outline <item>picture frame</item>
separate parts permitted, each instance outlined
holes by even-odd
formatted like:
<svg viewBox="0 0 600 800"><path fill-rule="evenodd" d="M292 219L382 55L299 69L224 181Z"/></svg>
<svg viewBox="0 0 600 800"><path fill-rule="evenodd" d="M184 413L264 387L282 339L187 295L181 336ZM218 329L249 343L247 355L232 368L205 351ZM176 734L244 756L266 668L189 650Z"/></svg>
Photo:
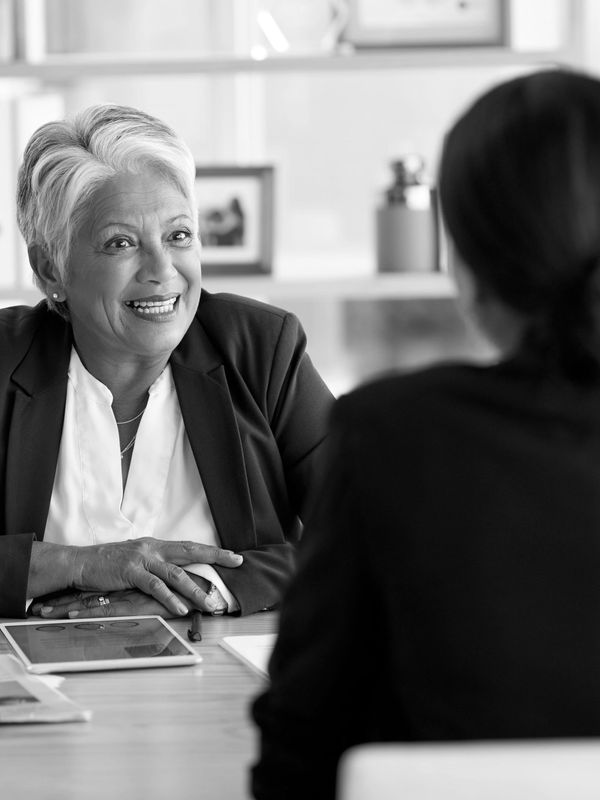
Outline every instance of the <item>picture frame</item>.
<svg viewBox="0 0 600 800"><path fill-rule="evenodd" d="M507 0L425 0L348 0L348 20L343 40L358 48L399 47L481 46L504 46L507 40L508 20Z"/></svg>
<svg viewBox="0 0 600 800"><path fill-rule="evenodd" d="M273 238L273 207L274 167L270 165L242 166L232 165L197 165L195 187L199 210L202 268L205 275L233 275L266 274L272 272Z"/></svg>

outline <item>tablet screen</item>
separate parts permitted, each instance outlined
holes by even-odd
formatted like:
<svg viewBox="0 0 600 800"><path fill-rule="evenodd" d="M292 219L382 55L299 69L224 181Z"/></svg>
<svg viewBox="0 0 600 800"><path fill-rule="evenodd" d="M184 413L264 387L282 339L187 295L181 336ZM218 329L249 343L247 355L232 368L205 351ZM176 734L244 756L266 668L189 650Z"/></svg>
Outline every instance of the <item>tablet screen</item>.
<svg viewBox="0 0 600 800"><path fill-rule="evenodd" d="M15 650L31 671L38 672L55 670L67 671L184 664L197 663L202 658L159 616L142 616L138 617L107 617L94 619L47 621L41 619L20 623L4 623L0 627Z"/></svg>

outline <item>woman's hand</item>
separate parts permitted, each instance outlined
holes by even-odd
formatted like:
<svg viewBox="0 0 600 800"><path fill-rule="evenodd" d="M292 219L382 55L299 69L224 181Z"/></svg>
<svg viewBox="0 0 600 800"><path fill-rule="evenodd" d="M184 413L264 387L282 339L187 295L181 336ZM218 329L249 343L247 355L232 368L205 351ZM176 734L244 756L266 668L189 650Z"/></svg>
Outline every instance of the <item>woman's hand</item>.
<svg viewBox="0 0 600 800"><path fill-rule="evenodd" d="M60 583L55 575L45 575L53 569L43 554L51 555L56 545L40 542L33 545L28 596L40 596L72 587L80 592L105 595L111 592L134 589L154 599L169 616L184 616L192 608L215 611L205 592L181 567L193 563L217 564L234 569L242 563L242 556L216 547L188 541L167 541L146 537L137 539L92 546L62 548L68 552L66 574Z"/></svg>
<svg viewBox="0 0 600 800"><path fill-rule="evenodd" d="M174 616L168 609L153 598L137 590L122 590L103 594L97 592L69 592L34 600L29 609L31 615L50 619L106 617L123 616L159 615L167 619ZM199 576L192 575L188 576L200 587L205 594L210 585L209 581ZM203 611L211 612L209 607L204 601L199 608ZM192 606L180 596L180 600L191 612Z"/></svg>

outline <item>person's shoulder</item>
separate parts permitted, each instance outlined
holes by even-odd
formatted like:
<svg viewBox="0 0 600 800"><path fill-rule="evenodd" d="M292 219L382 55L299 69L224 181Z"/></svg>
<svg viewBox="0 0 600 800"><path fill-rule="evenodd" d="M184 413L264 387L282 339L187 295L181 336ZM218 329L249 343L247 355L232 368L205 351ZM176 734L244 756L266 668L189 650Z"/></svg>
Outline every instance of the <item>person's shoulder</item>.
<svg viewBox="0 0 600 800"><path fill-rule="evenodd" d="M0 309L0 349L3 372L8 369L9 373L21 361L30 350L34 341L41 341L47 343L54 341L63 341L66 323L64 319L54 312L49 310L46 304L43 300L35 306L13 306Z"/></svg>
<svg viewBox="0 0 600 800"><path fill-rule="evenodd" d="M49 313L43 303L33 307L23 305L7 307L0 310L0 337L4 347L15 346L22 342L27 342L35 333Z"/></svg>
<svg viewBox="0 0 600 800"><path fill-rule="evenodd" d="M213 294L203 290L197 314L197 320L205 329L213 340L220 341L225 340L231 346L246 344L253 342L255 346L262 341L269 347L273 346L283 334L290 341L303 336L302 326L294 314L281 308L253 299L239 295L224 293Z"/></svg>
<svg viewBox="0 0 600 800"><path fill-rule="evenodd" d="M384 422L401 417L405 422L411 417L417 418L434 413L438 409L447 407L449 400L470 393L487 369L469 363L447 363L406 372L393 372L371 379L339 398L336 404L335 415L341 419L366 419L375 424L379 421Z"/></svg>
<svg viewBox="0 0 600 800"><path fill-rule="evenodd" d="M0 309L0 327L5 328L11 327L16 324L25 323L36 319L39 314L39 306L15 305L17 306L10 306Z"/></svg>
<svg viewBox="0 0 600 800"><path fill-rule="evenodd" d="M198 310L198 318L202 321L217 320L221 322L225 317L228 321L251 322L262 325L271 320L276 324L280 323L285 317L293 315L281 308L245 296L228 293L211 293L203 290Z"/></svg>

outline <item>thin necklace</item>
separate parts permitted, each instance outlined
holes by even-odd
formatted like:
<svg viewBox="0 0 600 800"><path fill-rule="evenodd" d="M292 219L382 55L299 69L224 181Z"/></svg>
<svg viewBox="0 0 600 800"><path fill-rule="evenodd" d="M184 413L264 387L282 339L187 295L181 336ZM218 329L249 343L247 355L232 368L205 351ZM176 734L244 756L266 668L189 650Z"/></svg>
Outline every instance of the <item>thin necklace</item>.
<svg viewBox="0 0 600 800"><path fill-rule="evenodd" d="M135 421L140 418L143 414L145 410L145 406L137 415L130 419L119 422L120 421L115 421L118 426L127 424Z"/></svg>
<svg viewBox="0 0 600 800"><path fill-rule="evenodd" d="M134 445L137 435L137 431L136 433L133 437L129 442L120 452L121 459L123 459L124 454L130 450Z"/></svg>

